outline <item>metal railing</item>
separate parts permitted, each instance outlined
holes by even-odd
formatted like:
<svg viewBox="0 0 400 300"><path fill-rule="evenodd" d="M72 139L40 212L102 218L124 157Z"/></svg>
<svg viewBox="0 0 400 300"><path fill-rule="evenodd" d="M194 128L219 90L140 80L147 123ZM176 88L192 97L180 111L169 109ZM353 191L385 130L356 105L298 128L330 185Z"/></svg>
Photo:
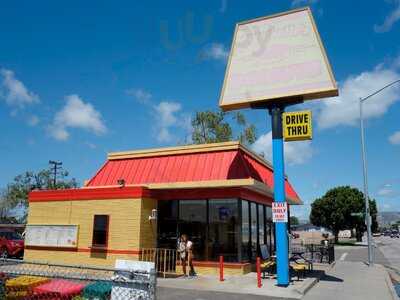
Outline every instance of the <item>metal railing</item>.
<svg viewBox="0 0 400 300"><path fill-rule="evenodd" d="M142 248L139 258L140 261L155 262L155 268L158 274L161 274L164 278L169 275L172 276L176 275L176 267L177 253L176 249L154 248Z"/></svg>
<svg viewBox="0 0 400 300"><path fill-rule="evenodd" d="M314 243L307 243L301 242L303 243L292 243L290 249L290 253L302 253L302 257L312 262L325 263L331 263L335 260L334 243L330 241L327 245Z"/></svg>
<svg viewBox="0 0 400 300"><path fill-rule="evenodd" d="M0 261L0 299L14 300L48 300L52 299L67 300L95 300L156 299L156 274L155 270L148 271L129 270L101 267L78 265L55 264L43 262L5 259Z"/></svg>

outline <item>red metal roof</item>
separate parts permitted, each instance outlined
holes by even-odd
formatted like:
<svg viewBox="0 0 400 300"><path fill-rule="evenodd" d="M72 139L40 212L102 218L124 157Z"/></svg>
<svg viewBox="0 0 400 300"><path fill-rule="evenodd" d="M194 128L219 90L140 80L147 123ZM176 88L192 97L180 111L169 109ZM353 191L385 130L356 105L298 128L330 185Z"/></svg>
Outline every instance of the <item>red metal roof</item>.
<svg viewBox="0 0 400 300"><path fill-rule="evenodd" d="M86 185L88 187L111 186L117 185L118 179L124 179L126 185L136 185L158 183L187 182L252 178L266 184L269 188L273 189L273 172L266 162L262 163L261 159L246 149L241 145L237 143L238 147L213 151L209 149L205 152L198 151L194 153L186 151L176 154L158 154L154 152L146 156L135 156L118 159L109 159L97 173ZM300 198L286 179L285 185L286 195L300 203Z"/></svg>

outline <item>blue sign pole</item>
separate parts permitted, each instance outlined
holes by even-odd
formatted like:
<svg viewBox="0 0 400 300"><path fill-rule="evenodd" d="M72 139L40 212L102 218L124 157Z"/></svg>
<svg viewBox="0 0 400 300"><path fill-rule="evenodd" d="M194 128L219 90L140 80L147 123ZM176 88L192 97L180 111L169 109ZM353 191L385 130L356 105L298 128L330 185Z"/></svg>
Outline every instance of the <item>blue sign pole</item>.
<svg viewBox="0 0 400 300"><path fill-rule="evenodd" d="M278 106L274 106L269 109L272 121L272 136L273 156L274 178L274 201L283 203L286 201L285 196L284 159L284 147L283 142L282 119L282 113L285 108ZM287 224L286 222L275 222L276 248L277 270L277 286L285 286L285 287L289 285L289 268L288 247Z"/></svg>

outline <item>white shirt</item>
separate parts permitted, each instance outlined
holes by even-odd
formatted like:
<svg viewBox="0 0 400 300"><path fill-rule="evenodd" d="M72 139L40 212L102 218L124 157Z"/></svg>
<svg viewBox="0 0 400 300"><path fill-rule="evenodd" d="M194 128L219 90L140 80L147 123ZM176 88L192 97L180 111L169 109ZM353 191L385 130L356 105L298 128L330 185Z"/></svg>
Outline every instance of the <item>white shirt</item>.
<svg viewBox="0 0 400 300"><path fill-rule="evenodd" d="M188 250L192 250L193 243L191 241L187 241L186 246L186 247Z"/></svg>

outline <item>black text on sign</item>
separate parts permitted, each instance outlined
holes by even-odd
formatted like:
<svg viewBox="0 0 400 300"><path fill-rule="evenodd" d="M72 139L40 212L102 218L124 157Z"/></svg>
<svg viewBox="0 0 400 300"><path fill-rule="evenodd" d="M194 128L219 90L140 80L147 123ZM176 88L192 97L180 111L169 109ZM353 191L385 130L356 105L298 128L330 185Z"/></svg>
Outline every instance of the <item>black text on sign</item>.
<svg viewBox="0 0 400 300"><path fill-rule="evenodd" d="M287 112L282 115L283 131L284 141L312 140L312 111L299 111L297 112Z"/></svg>

